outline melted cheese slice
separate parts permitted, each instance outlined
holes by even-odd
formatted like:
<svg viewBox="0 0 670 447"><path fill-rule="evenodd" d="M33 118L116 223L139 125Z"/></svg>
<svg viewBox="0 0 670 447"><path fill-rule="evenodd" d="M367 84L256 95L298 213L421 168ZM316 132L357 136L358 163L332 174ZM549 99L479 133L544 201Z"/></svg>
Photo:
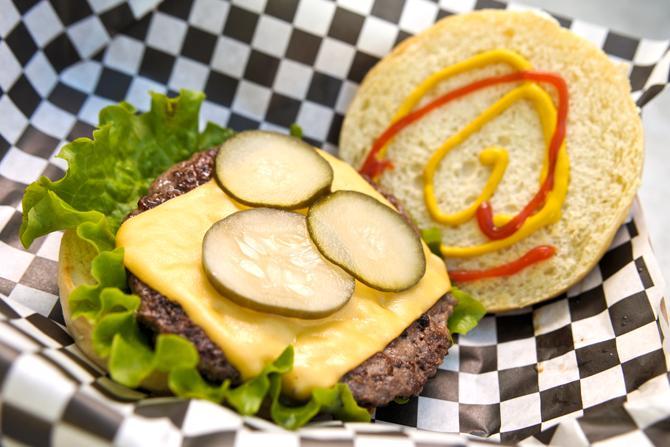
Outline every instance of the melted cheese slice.
<svg viewBox="0 0 670 447"><path fill-rule="evenodd" d="M285 390L295 398L307 398L313 388L332 386L346 373L386 346L449 290L450 284L443 261L432 254L424 244L427 261L426 274L415 287L400 293L380 292L357 282L354 294L348 304L335 313L322 319L306 320L255 311L238 305L218 293L209 282L201 265L202 243L205 232L217 221L245 207L231 200L213 180L199 187L126 221L117 233L117 246L125 248L124 263L129 270L152 288L181 305L193 322L202 328L221 349L245 379L255 376L290 344L294 345L295 355L293 371L284 377ZM334 169L333 190L346 189L362 192L388 204L386 200L348 165L324 152L319 151Z"/></svg>

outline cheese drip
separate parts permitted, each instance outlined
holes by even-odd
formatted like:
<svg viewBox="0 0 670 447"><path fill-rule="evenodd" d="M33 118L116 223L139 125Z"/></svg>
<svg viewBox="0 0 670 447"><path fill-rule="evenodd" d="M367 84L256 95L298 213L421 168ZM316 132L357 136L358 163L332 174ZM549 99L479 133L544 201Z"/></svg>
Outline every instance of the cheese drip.
<svg viewBox="0 0 670 447"><path fill-rule="evenodd" d="M245 207L231 200L212 180L199 187L124 222L117 235L117 245L125 250L124 263L131 272L152 288L181 305L191 320L202 328L223 351L245 380L260 373L263 367L274 360L290 343L295 349L294 370L284 377L285 391L294 398L307 398L312 388L332 386L346 373L386 346L451 288L443 261L431 253L423 243L427 261L426 273L419 283L409 290L398 293L380 292L357 282L352 299L341 309L328 317L316 320L305 320L256 311L238 305L218 293L208 281L201 264L203 236L213 223ZM376 191L350 166L322 151L318 151L334 169L333 190L353 190L367 194L389 205L383 196Z"/></svg>

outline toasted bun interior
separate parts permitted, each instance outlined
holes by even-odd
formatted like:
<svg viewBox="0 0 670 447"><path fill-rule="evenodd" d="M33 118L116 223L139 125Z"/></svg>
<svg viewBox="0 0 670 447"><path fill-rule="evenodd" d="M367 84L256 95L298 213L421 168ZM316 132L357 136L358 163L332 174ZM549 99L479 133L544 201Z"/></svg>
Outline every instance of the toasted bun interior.
<svg viewBox="0 0 670 447"><path fill-rule="evenodd" d="M389 125L395 112L409 93L429 75L481 52L500 48L515 51L531 62L533 69L558 73L567 81L570 101L566 141L570 164L569 186L560 221L544 228L510 247L476 257L445 260L449 269L485 269L515 260L536 245L549 244L557 248L557 256L512 276L464 283L460 287L483 301L491 312L523 307L558 295L583 278L599 260L626 216L640 182L643 159L642 126L624 70L609 60L600 49L550 20L534 13L485 10L446 18L422 33L405 41L371 70L362 83L346 115L340 138L340 157L359 168L374 141ZM448 154L440 166L435 178L436 195L442 209L448 212L460 210L475 200L490 174L490 168L479 164L478 155L485 147L502 146L508 150L510 162L504 177L491 201L496 213L517 213L539 189L542 161L546 153L539 118L531 103L524 100L516 103ZM441 227L445 245L470 246L486 242L474 219L459 226L438 225L428 214L423 197L423 169L431 154L450 136L456 133L514 86L508 85L489 88L452 102L405 129L392 142L386 155L396 166L381 176L380 183L398 198L421 228ZM482 78L513 71L509 66L498 64L461 74L440 83L418 105L424 104L445 92ZM547 87L555 101L554 91Z"/></svg>

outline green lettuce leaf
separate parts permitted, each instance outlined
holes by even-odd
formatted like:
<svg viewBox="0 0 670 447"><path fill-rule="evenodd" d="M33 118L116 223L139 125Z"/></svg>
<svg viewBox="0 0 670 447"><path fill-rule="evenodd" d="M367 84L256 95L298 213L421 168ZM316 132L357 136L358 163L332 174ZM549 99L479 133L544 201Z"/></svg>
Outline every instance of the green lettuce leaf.
<svg viewBox="0 0 670 447"><path fill-rule="evenodd" d="M257 376L232 389L228 380L219 385L208 383L197 370L199 355L192 343L178 335L160 334L152 344L140 329L136 319L140 298L128 293L126 271L123 262L123 249L115 247L115 234L123 219L135 206L155 177L175 163L185 159L194 153L220 144L234 133L209 122L202 133L198 131L199 111L204 94L183 90L176 99L153 93L150 112L139 114L127 102L107 107L100 112L100 126L93 134L93 139L81 138L63 147L59 156L68 161L68 170L62 179L55 181L42 177L27 188L23 200L23 220L19 235L26 248L37 238L54 231L74 230L84 259L90 261L90 281L72 291L68 299L72 318L86 318L92 325L92 345L98 355L106 359L111 377L117 382L132 388L152 376L165 374L169 387L176 396L207 399L219 403L226 403L244 415L256 414L266 400L276 409L271 412L277 423L288 428L296 428L308 422L320 409L344 420L368 420L369 414L357 405L346 385L340 384L326 390L317 390L308 402L309 412L301 406L284 407L273 403L281 393L281 376L292 370L294 350L290 346Z"/></svg>
<svg viewBox="0 0 670 447"><path fill-rule="evenodd" d="M467 293L453 286L450 293L459 301L448 321L448 329L453 333L465 334L475 327L486 313L486 309L484 305Z"/></svg>

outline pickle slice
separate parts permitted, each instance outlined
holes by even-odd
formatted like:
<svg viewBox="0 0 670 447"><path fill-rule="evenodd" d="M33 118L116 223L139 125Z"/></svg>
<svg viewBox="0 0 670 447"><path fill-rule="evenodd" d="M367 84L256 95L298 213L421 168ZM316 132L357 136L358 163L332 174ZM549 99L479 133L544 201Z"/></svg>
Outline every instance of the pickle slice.
<svg viewBox="0 0 670 447"><path fill-rule="evenodd" d="M344 306L353 294L355 283L354 279L339 267L324 259L312 242L306 228L305 217L299 213L267 208L256 208L235 213L217 222L209 229L204 237L202 259L204 269L212 285L223 295L241 305L259 311L275 313L286 316L311 319L327 316Z"/></svg>
<svg viewBox="0 0 670 447"><path fill-rule="evenodd" d="M307 226L311 237L317 247L326 258L341 267L363 283L373 288L383 291L403 291L413 286L425 275L426 261L420 238L412 228L396 211L367 195L352 191L338 191L314 203L307 214Z"/></svg>
<svg viewBox="0 0 670 447"><path fill-rule="evenodd" d="M241 203L251 206L264 206L285 209L293 209L304 208L320 197L329 192L333 178L333 170L326 160L320 156L312 146L296 138L273 132L255 130L242 132L227 140L220 148L216 160L215 172L217 181L224 191Z"/></svg>

